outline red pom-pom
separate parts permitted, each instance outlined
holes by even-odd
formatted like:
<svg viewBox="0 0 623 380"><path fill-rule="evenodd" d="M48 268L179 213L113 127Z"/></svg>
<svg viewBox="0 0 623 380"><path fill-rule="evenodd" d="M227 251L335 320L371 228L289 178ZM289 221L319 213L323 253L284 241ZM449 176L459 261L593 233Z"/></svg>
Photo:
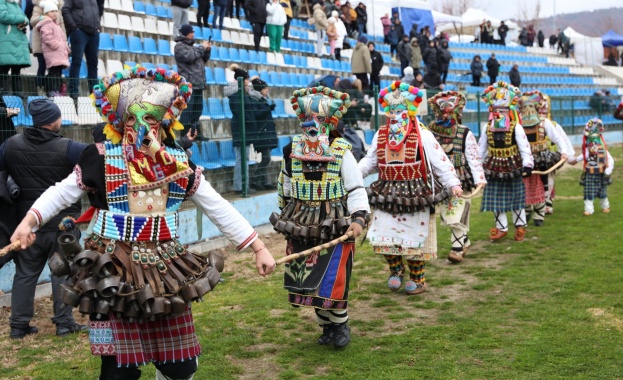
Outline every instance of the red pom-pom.
<svg viewBox="0 0 623 380"><path fill-rule="evenodd" d="M317 88L313 87L315 88L312 88L312 93L315 94L317 93Z"/></svg>
<svg viewBox="0 0 623 380"><path fill-rule="evenodd" d="M114 121L116 117L115 118L115 114L112 113L108 115L108 118L109 122L113 122Z"/></svg>

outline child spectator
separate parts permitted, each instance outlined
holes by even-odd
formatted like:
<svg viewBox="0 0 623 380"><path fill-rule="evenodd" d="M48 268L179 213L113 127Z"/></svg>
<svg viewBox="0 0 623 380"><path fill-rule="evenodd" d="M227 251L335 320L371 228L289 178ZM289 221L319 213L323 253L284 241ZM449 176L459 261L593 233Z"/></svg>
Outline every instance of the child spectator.
<svg viewBox="0 0 623 380"><path fill-rule="evenodd" d="M44 77L46 73L46 64L42 49L41 36L37 26L38 23L43 20L43 10L39 3L44 3L44 0L33 0L33 11L30 19L30 23L32 28L31 33L31 45L33 56L37 57L38 67L36 75L36 79L37 95L42 96L46 96L46 93L44 85ZM65 32L65 28L63 20L62 12L58 12L58 16L56 22ZM53 1L57 5L59 9L62 9L63 4L63 0L46 0L49 1Z"/></svg>
<svg viewBox="0 0 623 380"><path fill-rule="evenodd" d="M333 16L328 19L327 36L329 41L330 53L330 57L331 59L335 59L335 54L336 42L338 38L337 29L335 23L336 25L336 20Z"/></svg>
<svg viewBox="0 0 623 380"><path fill-rule="evenodd" d="M43 10L43 19L37 23L37 29L40 33L42 50L48 72L46 84L46 90L49 96L56 96L60 93L61 78L63 69L69 67L69 61L70 49L67 43L67 36L61 27L57 24L57 20L59 12L57 5L52 1L40 2L40 6Z"/></svg>

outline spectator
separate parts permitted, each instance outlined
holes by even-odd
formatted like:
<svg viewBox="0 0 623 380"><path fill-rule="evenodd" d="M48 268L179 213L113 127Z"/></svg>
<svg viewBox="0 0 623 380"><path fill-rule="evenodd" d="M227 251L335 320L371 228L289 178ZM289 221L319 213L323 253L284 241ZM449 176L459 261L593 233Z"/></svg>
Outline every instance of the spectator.
<svg viewBox="0 0 623 380"><path fill-rule="evenodd" d="M298 19L299 17L299 5L298 0L289 0L291 5L292 11L292 16L294 19Z"/></svg>
<svg viewBox="0 0 623 380"><path fill-rule="evenodd" d="M17 225L17 219L16 210L13 197L8 190L7 181L9 180L7 171L0 172L0 208L2 211L0 214L0 247L4 247L10 244L10 237ZM19 108L8 108L0 95L0 146L8 139L16 134L15 127L12 120L13 117L19 114ZM16 251L12 251L0 258L0 269L7 263L13 260Z"/></svg>
<svg viewBox="0 0 623 380"><path fill-rule="evenodd" d="M444 89L444 85L441 80L441 77L438 71L436 66L433 66L429 69L428 69L422 80L423 80L425 89L435 90L440 91ZM417 81L417 76L416 79Z"/></svg>
<svg viewBox="0 0 623 380"><path fill-rule="evenodd" d="M198 25L206 28L210 27L209 21L210 9L210 0L198 0L198 9L196 15ZM217 6L222 7L226 12L227 6L227 0L214 0L214 7L215 9L213 19L213 23L216 28L216 18L220 13L220 9L217 13ZM224 6L221 4L225 4Z"/></svg>
<svg viewBox="0 0 623 380"><path fill-rule="evenodd" d="M329 43L330 57L331 59L335 59L335 50L336 42L338 38L336 24L335 26L336 20L336 19L332 17L329 17L328 19L327 38Z"/></svg>
<svg viewBox="0 0 623 380"><path fill-rule="evenodd" d="M506 45L505 40L509 29L507 25L506 25L504 21L501 21L501 23L499 27L498 28L498 34L500 38L501 42L502 45Z"/></svg>
<svg viewBox="0 0 623 380"><path fill-rule="evenodd" d="M398 17L398 13L394 13L394 20L393 18L395 29L396 27L396 31L398 38L398 39L402 38L405 34L404 26L403 25Z"/></svg>
<svg viewBox="0 0 623 380"><path fill-rule="evenodd" d="M352 145L351 151L354 157L357 161L361 160L366 154L365 146L363 142L359 136L356 132L356 130L349 125L345 125L342 119L339 119L337 126L337 130L343 138L344 138Z"/></svg>
<svg viewBox="0 0 623 380"><path fill-rule="evenodd" d="M234 1L235 3L235 17L240 20L240 9L245 7L245 0L228 0L227 11L227 15L230 19L234 17Z"/></svg>
<svg viewBox="0 0 623 380"><path fill-rule="evenodd" d="M415 76L414 80L409 84L418 88L424 88L424 81L422 73L418 70L419 71L414 71L414 76Z"/></svg>
<svg viewBox="0 0 623 380"><path fill-rule="evenodd" d="M499 69L500 65L496 58L495 54L493 52L488 60L487 59L486 65L488 73L488 75L490 79L490 85L493 85L496 81L497 77L499 74Z"/></svg>
<svg viewBox="0 0 623 380"><path fill-rule="evenodd" d="M604 93L600 90L594 93L591 97L589 101L589 105L593 110L595 112L599 115L602 115L606 108L606 101L604 97Z"/></svg>
<svg viewBox="0 0 623 380"><path fill-rule="evenodd" d="M512 85L516 87L520 87L521 85L521 78L520 73L518 69L518 65L517 64L513 65L509 73L509 78Z"/></svg>
<svg viewBox="0 0 623 380"><path fill-rule="evenodd" d="M481 86L480 81L482 74L483 69L483 65L481 61L481 57L479 55L475 55L470 65L470 69L473 81L472 80L472 85L475 86Z"/></svg>
<svg viewBox="0 0 623 380"><path fill-rule="evenodd" d="M348 113L346 113L342 119L346 125L355 128L359 128L359 121L369 123L372 111L372 106L365 102L365 98L362 92L362 82L357 78L353 83L348 79L342 79L336 89L348 93L351 100L351 106Z"/></svg>
<svg viewBox="0 0 623 380"><path fill-rule="evenodd" d="M30 20L30 24L32 28L31 33L31 48L33 56L37 57L38 65L35 81L37 89L37 95L42 96L46 96L45 84L44 77L46 73L46 63L43 54L41 43L41 35L38 29L36 28L38 23L42 20L43 11L39 4L44 0L33 0L33 11ZM65 31L65 27L62 18L62 13L58 12L57 21L56 19L57 24L61 26L62 30ZM63 0L48 0L49 1L58 1L57 6L62 10Z"/></svg>
<svg viewBox="0 0 623 380"><path fill-rule="evenodd" d="M411 47L409 41L409 35L403 35L402 41L400 41L397 47L397 55L400 61L401 67L401 73L409 65L411 57Z"/></svg>
<svg viewBox="0 0 623 380"><path fill-rule="evenodd" d="M351 59L351 63L352 71L355 76L362 81L362 86L364 91L369 91L369 83L368 76L372 71L370 50L367 46L368 39L364 36L360 36L358 41L353 51Z"/></svg>
<svg viewBox="0 0 623 380"><path fill-rule="evenodd" d="M425 52L429 45L430 41L430 31L428 26L424 26L426 27L422 28L421 32L418 36L418 42L421 52L423 56Z"/></svg>
<svg viewBox="0 0 623 380"><path fill-rule="evenodd" d="M607 61L604 65L613 66L618 66L618 64L616 60L616 57L612 50L610 50Z"/></svg>
<svg viewBox="0 0 623 380"><path fill-rule="evenodd" d="M71 61L69 71L69 93L72 98L77 98L79 95L79 76L83 55L86 59L88 83L88 88L91 89L97 84L98 72L99 35L101 27L100 20L104 11L104 0L65 0L62 10L62 15L64 20L66 31L69 37L71 52Z"/></svg>
<svg viewBox="0 0 623 380"><path fill-rule="evenodd" d="M524 27L522 27L522 28L519 35L519 41L520 45L524 46L528 46L528 32L526 28Z"/></svg>
<svg viewBox="0 0 623 380"><path fill-rule="evenodd" d="M245 0L244 7L246 19L252 24L252 28L254 37L254 43L255 51L259 52L260 48L261 37L264 33L264 29L266 22L267 18L266 3L264 0Z"/></svg>
<svg viewBox="0 0 623 380"><path fill-rule="evenodd" d="M438 63L439 62L438 57L438 52L436 46L436 41L432 39L429 43L428 48L425 49L423 53L423 60L426 67L427 71L434 67L437 72L439 70Z"/></svg>
<svg viewBox="0 0 623 380"><path fill-rule="evenodd" d="M284 26L287 21L287 17L284 9L279 2L279 0L271 0L266 6L267 15L266 22L266 29L269 39L270 52L280 52Z"/></svg>
<svg viewBox="0 0 623 380"><path fill-rule="evenodd" d="M410 66L415 70L419 70L421 67L422 62L423 58L422 57L422 53L419 44L418 38L416 36L415 38L411 38L411 46L410 51L411 49Z"/></svg>
<svg viewBox="0 0 623 380"><path fill-rule="evenodd" d="M10 138L0 146L0 172L7 170L21 190L16 202L17 212L17 220L22 220L26 216L35 200L51 186L65 179L73 170L86 145L62 137L59 133L61 126L61 111L50 99L33 99L28 106L34 127L25 129L23 133ZM34 315L34 300L37 281L47 262L48 257L59 250L57 239L63 232L57 229L61 219L66 216L79 217L81 210L80 202L76 202L65 209L38 229L35 243L27 249L14 256L15 274L12 290L10 326L10 339L21 339L28 335L35 334L39 331L35 326L31 326L30 322ZM86 330L86 326L78 324L74 320L71 307L65 307L60 297L60 286L68 281L52 274L52 285L54 316L52 320L56 325L56 336L63 336L73 333ZM70 232L78 240L81 233L77 228Z"/></svg>
<svg viewBox="0 0 623 380"><path fill-rule="evenodd" d="M418 25L415 23L413 23L409 32L409 37L411 41L413 38L417 38L419 34L418 29Z"/></svg>
<svg viewBox="0 0 623 380"><path fill-rule="evenodd" d="M202 113L203 105L203 91L206 87L205 64L209 60L211 53L211 41L204 41L200 44L195 45L196 40L192 26L185 24L179 30L179 36L175 37L174 57L177 65L179 74L192 84L193 90L191 97L188 101L187 108L180 116L180 121L185 128L184 133L185 135L190 128L196 128L199 132L199 119Z"/></svg>
<svg viewBox="0 0 623 380"><path fill-rule="evenodd" d="M326 30L328 26L328 20L324 11L325 7L326 7L324 2L320 2L313 6L313 15L316 31L317 36L317 40L315 49L315 53L317 57L321 57L326 55L324 42Z"/></svg>
<svg viewBox="0 0 623 380"><path fill-rule="evenodd" d="M483 19L481 23L476 29L478 30L478 37L480 42L482 43L486 43L487 40L485 30L486 23L486 19Z"/></svg>
<svg viewBox="0 0 623 380"><path fill-rule="evenodd" d="M493 42L494 27L492 26L491 21L487 20L482 27L481 40L482 43L487 43L492 44Z"/></svg>
<svg viewBox="0 0 623 380"><path fill-rule="evenodd" d="M174 37L176 37L182 25L187 25L189 22L189 8L192 4L192 0L171 0L171 8L172 12L173 24ZM216 28L216 19L217 15L216 10L216 5L215 3L214 26ZM216 0L217 2L220 0Z"/></svg>
<svg viewBox="0 0 623 380"><path fill-rule="evenodd" d="M339 11L339 7L335 4L334 0L327 0L325 3L326 6L324 10L327 17L327 18L331 17L333 11ZM318 0L313 2L311 3L313 4L317 2L321 2Z"/></svg>
<svg viewBox="0 0 623 380"><path fill-rule="evenodd" d="M614 101L611 96L611 94L609 90L603 90L604 95L604 99L603 104L604 104L603 111L606 113L610 113L614 107Z"/></svg>
<svg viewBox="0 0 623 380"><path fill-rule="evenodd" d="M545 47L544 46L545 37L542 31L543 30L539 30L537 36L538 46L541 48Z"/></svg>
<svg viewBox="0 0 623 380"><path fill-rule="evenodd" d="M224 26L223 26L228 4L228 0L214 0L213 3L214 8L213 23L213 28L216 29L218 25L219 30L223 30ZM208 22L209 10L209 1L203 0L201 1L207 1L208 5L204 11L206 27L209 27ZM198 21L201 21L198 14ZM218 24L216 21L220 21Z"/></svg>
<svg viewBox="0 0 623 380"><path fill-rule="evenodd" d="M338 17L338 11L332 12L332 16L336 21L335 25L336 27L337 37L338 37L335 43L336 47L335 52L335 60L341 60L341 51L343 47L345 38L348 34L346 27L344 23L340 17Z"/></svg>
<svg viewBox="0 0 623 380"><path fill-rule="evenodd" d="M57 24L56 20L58 16L58 8L56 4L50 1L41 3L44 15L42 20L37 23L36 29L40 32L41 44L48 72L48 77L46 90L50 97L57 96L60 92L62 69L69 67L69 58L70 50L67 42L67 38L62 28Z"/></svg>
<svg viewBox="0 0 623 380"><path fill-rule="evenodd" d="M563 31L559 28L557 31L557 52L562 53L563 51L563 38L567 39L566 38Z"/></svg>
<svg viewBox="0 0 623 380"><path fill-rule="evenodd" d="M366 6L362 3L360 2L355 10L357 15L358 32L360 36L364 34L367 34L367 15Z"/></svg>
<svg viewBox="0 0 623 380"><path fill-rule="evenodd" d="M554 33L549 37L549 41L550 49L555 50L558 38L556 34Z"/></svg>
<svg viewBox="0 0 623 380"><path fill-rule="evenodd" d="M280 0L280 3L284 9L286 16L286 23L284 26L283 35L283 39L285 40L289 40L289 32L291 21L293 17L292 9L291 5L290 0Z"/></svg>
<svg viewBox="0 0 623 380"><path fill-rule="evenodd" d="M258 77L254 77L251 82L254 90L261 94L257 108L256 116L258 128L257 133L257 137L254 141L254 149L261 154L262 160L254 167L253 174L253 184L250 186L258 190L275 190L278 188L271 183L268 175L268 168L271 161L271 150L278 146L278 142L274 120L272 116L272 112L275 108L275 104L270 101L268 84Z"/></svg>
<svg viewBox="0 0 623 380"><path fill-rule="evenodd" d="M392 23L390 19L389 20L389 16L387 13L382 17L380 18L383 27L384 43L389 45L390 44L387 37L391 27Z"/></svg>
<svg viewBox="0 0 623 380"><path fill-rule="evenodd" d="M533 25L529 25L528 27L527 34L528 45L526 46L532 46L534 45L534 41L536 36L536 32Z"/></svg>
<svg viewBox="0 0 623 380"><path fill-rule="evenodd" d="M402 77L400 81L406 83L410 83L414 81L415 79L414 74L414 70L412 67L408 66L404 69L403 74L405 75Z"/></svg>
<svg viewBox="0 0 623 380"><path fill-rule="evenodd" d="M448 40L442 40L440 48L438 50L438 62L439 70L441 75L442 81L445 85L447 77L450 63L451 59L452 61L452 56L448 48Z"/></svg>
<svg viewBox="0 0 623 380"><path fill-rule="evenodd" d="M350 14L351 22L351 26L352 34L353 38L358 38L359 36L358 27L358 22L357 20L358 16L357 12L348 1L346 3L348 7L348 10Z"/></svg>
<svg viewBox="0 0 623 380"><path fill-rule="evenodd" d="M12 118L20 113L20 108L7 108L7 107L1 95L0 98L0 145L6 140L16 134L15 127ZM0 244L0 247L4 247L4 246Z"/></svg>
<svg viewBox="0 0 623 380"><path fill-rule="evenodd" d="M372 69L370 77L370 88L373 89L375 85L380 91L380 74L382 70L384 65L384 61L381 53L375 50L375 46L374 42L369 41L368 44L368 48L370 52L371 62L371 69Z"/></svg>
<svg viewBox="0 0 623 380"><path fill-rule="evenodd" d="M392 57L392 59L396 57L397 47L399 40L398 30L394 24L390 26L390 30L387 35L387 40L390 46L390 53Z"/></svg>
<svg viewBox="0 0 623 380"><path fill-rule="evenodd" d="M11 77L12 93L21 93L22 89L20 73L21 69L31 65L30 59L29 42L26 34L29 22L18 1L5 1L1 1L0 18L0 24L2 31L0 38L0 43L3 48L0 57L0 91L10 93L9 80ZM9 70L11 73L9 77Z"/></svg>
<svg viewBox="0 0 623 380"><path fill-rule="evenodd" d="M341 13L340 17L344 24L347 29L348 34L350 35L353 31L351 28L352 22L350 11L349 3L344 3L346 4L341 5L340 9Z"/></svg>

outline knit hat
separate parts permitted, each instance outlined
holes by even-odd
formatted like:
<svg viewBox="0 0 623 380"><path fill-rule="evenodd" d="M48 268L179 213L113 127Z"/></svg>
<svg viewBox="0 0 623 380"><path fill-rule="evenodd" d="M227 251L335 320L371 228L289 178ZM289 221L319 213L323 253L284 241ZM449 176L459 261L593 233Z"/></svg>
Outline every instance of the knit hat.
<svg viewBox="0 0 623 380"><path fill-rule="evenodd" d="M58 7L56 2L49 0L48 1L42 2L41 1L40 6L43 10L44 15L45 14L52 11L58 11Z"/></svg>
<svg viewBox="0 0 623 380"><path fill-rule="evenodd" d="M192 26L187 24L185 24L180 27L179 31L182 36L186 36L191 33L195 31L194 30Z"/></svg>
<svg viewBox="0 0 623 380"><path fill-rule="evenodd" d="M229 67L234 73L234 79L243 78L243 80L245 79L249 79L249 75L247 71L243 69L236 65L233 65Z"/></svg>
<svg viewBox="0 0 623 380"><path fill-rule="evenodd" d="M414 71L412 67L408 66L403 70L404 75L406 76L413 75Z"/></svg>
<svg viewBox="0 0 623 380"><path fill-rule="evenodd" d="M258 77L254 77L251 81L252 85L254 90L258 91L258 92L268 87L268 84L264 81Z"/></svg>
<svg viewBox="0 0 623 380"><path fill-rule="evenodd" d="M359 37L358 41L364 44L367 44L368 40L366 36L364 35L363 35Z"/></svg>
<svg viewBox="0 0 623 380"><path fill-rule="evenodd" d="M50 125L56 121L61 117L61 111L57 105L51 100L46 98L39 98L31 101L28 106L28 110L31 116L33 121L33 125L38 126Z"/></svg>

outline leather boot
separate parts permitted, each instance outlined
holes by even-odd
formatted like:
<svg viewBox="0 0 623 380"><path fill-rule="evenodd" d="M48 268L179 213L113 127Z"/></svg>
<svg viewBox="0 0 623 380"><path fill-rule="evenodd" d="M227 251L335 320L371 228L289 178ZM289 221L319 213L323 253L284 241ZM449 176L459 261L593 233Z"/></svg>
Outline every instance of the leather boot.
<svg viewBox="0 0 623 380"><path fill-rule="evenodd" d="M323 333L318 339L318 344L323 345L328 345L332 343L333 341L333 324L328 324L323 326Z"/></svg>
<svg viewBox="0 0 623 380"><path fill-rule="evenodd" d="M339 349L346 347L350 342L350 328L347 324L347 322L343 323L334 325L333 332L333 344L334 348Z"/></svg>

